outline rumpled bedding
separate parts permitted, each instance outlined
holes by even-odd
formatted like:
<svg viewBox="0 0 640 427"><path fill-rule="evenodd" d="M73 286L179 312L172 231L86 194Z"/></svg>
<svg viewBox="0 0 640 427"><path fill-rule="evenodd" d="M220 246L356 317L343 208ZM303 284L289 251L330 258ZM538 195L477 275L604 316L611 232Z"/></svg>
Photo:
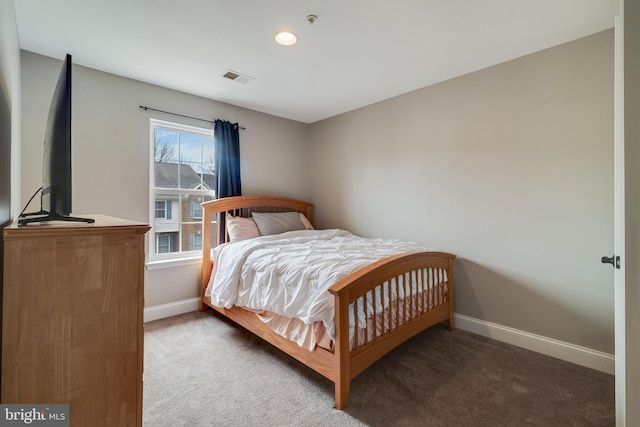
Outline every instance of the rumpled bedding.
<svg viewBox="0 0 640 427"><path fill-rule="evenodd" d="M214 306L230 308L234 305L256 311L265 311L290 318L298 319L309 326L321 321L329 338L333 340L335 335L334 312L334 297L327 291L330 286L355 271L376 261L401 253L419 250L431 250L415 243L392 239L370 239L361 237L340 229L294 231L223 244L214 249L214 269L206 292ZM316 332L304 338L304 348L314 348ZM364 302L360 301L358 309L358 320L365 323ZM355 329L353 314L349 317L351 334ZM387 301L405 297L394 293ZM405 288L401 286L399 293L403 293ZM369 297L368 305L374 304ZM383 299L378 298L376 304Z"/></svg>

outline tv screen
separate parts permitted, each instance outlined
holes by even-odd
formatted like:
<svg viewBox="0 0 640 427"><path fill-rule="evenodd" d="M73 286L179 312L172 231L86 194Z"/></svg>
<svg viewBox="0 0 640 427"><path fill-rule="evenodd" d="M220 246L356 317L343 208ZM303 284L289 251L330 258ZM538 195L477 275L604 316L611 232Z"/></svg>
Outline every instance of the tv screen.
<svg viewBox="0 0 640 427"><path fill-rule="evenodd" d="M52 221L70 221L91 223L95 220L88 218L69 217L72 209L72 186L71 143L72 98L71 94L72 80L72 60L71 55L67 54L60 73L50 105L45 134L42 171L41 204L41 210L37 212L22 214L18 224Z"/></svg>
<svg viewBox="0 0 640 427"><path fill-rule="evenodd" d="M61 215L69 215L71 211L71 106L71 56L67 54L53 95L49 111L45 136L42 175L42 209L48 212L54 212Z"/></svg>

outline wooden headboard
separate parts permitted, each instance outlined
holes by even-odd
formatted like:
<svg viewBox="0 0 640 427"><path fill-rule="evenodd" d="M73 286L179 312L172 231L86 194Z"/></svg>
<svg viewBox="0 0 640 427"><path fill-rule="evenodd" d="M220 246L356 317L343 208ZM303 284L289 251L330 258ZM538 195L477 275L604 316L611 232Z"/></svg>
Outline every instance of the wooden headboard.
<svg viewBox="0 0 640 427"><path fill-rule="evenodd" d="M290 212L294 211L303 213L312 222L312 212L313 204L303 201L286 197L269 195L252 195L250 196L239 196L222 198L203 203L202 269L201 280L201 296L203 296L207 286L212 269L211 248L228 241L228 235L225 225L226 215L250 217L252 212Z"/></svg>

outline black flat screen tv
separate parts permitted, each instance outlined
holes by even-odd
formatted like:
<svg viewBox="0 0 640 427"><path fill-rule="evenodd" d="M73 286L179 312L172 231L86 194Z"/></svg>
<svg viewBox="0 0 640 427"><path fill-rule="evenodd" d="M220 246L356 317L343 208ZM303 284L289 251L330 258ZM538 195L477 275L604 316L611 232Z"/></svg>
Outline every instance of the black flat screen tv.
<svg viewBox="0 0 640 427"><path fill-rule="evenodd" d="M74 217L70 216L72 208L72 173L71 138L72 100L71 93L72 81L71 76L72 62L71 55L67 54L62 67L52 99L49 110L44 141L41 196L41 209L37 212L20 214L19 225L52 221L67 221L93 223L94 219Z"/></svg>

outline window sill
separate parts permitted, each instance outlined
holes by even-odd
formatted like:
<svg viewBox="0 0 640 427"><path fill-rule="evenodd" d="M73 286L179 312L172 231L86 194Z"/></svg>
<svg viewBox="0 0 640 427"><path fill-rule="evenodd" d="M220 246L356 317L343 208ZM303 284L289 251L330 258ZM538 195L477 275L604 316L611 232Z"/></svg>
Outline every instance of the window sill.
<svg viewBox="0 0 640 427"><path fill-rule="evenodd" d="M179 258L163 259L158 259L150 260L146 262L146 270L155 270L169 268L180 267L189 265L200 264L202 257L200 256L192 256L190 257Z"/></svg>

